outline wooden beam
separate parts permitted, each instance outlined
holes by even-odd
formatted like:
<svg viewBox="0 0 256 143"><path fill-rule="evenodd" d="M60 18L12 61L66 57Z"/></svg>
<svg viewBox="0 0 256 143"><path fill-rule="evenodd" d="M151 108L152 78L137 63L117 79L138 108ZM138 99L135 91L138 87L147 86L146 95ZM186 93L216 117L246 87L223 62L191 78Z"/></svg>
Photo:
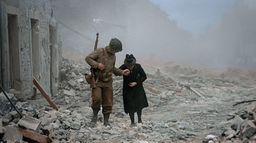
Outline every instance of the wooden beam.
<svg viewBox="0 0 256 143"><path fill-rule="evenodd" d="M49 137L48 137L44 135L42 135L36 132L30 130L19 128L19 132L23 135L23 139L24 137L26 138L33 141L40 143L49 143L50 141Z"/></svg>
<svg viewBox="0 0 256 143"><path fill-rule="evenodd" d="M202 94L190 86L188 85L183 85L183 86L194 93L202 98L205 98Z"/></svg>
<svg viewBox="0 0 256 143"><path fill-rule="evenodd" d="M255 102L256 100L256 99L251 99L253 100L249 100L238 102L232 105L235 106L236 106L240 104L246 103Z"/></svg>
<svg viewBox="0 0 256 143"><path fill-rule="evenodd" d="M58 110L58 107L57 106L51 99L45 91L40 85L39 83L35 78L34 76L33 78L33 82L34 84L41 93L43 96L47 101L50 105L52 107L56 110Z"/></svg>

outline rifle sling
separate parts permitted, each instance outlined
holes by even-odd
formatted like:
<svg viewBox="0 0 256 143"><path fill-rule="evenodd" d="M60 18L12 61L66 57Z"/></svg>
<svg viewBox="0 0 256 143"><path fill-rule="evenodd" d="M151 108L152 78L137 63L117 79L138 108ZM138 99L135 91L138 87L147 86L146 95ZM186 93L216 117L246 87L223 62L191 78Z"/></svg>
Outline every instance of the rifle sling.
<svg viewBox="0 0 256 143"><path fill-rule="evenodd" d="M92 70L94 75L95 81L95 83L97 83L99 79L99 72L103 72L97 69L94 70ZM104 60L100 62L104 65L106 65L107 58L106 54L107 55L105 48L103 48L103 58L102 59ZM95 73L98 72L97 74Z"/></svg>

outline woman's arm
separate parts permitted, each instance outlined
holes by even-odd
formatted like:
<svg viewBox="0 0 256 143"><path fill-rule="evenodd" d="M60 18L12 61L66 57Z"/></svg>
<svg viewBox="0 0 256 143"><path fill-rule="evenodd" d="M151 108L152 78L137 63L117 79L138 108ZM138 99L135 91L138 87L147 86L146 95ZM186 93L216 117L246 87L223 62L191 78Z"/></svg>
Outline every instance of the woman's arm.
<svg viewBox="0 0 256 143"><path fill-rule="evenodd" d="M138 73L137 82L138 84L142 84L147 78L146 74L144 70L141 66L142 65L138 64Z"/></svg>

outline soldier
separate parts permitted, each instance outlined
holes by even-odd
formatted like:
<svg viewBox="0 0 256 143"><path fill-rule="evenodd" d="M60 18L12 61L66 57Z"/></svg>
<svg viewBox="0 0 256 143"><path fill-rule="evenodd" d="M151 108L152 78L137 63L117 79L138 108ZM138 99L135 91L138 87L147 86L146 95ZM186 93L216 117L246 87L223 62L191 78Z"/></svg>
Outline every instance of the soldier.
<svg viewBox="0 0 256 143"><path fill-rule="evenodd" d="M126 76L130 73L128 69L124 70L119 69L115 67L116 58L115 53L122 51L122 44L120 40L116 38L112 38L109 44L109 45L104 48L98 48L93 52L86 57L85 59L88 64L93 68L98 70L96 77L96 81L94 86L91 85L92 89L92 93L91 96L92 100L92 104L91 107L93 111L93 115L91 123L92 123L92 126L95 126L97 121L98 112L100 111L101 105L102 107L102 111L104 119L104 125L106 126L110 125L109 122L109 117L112 111L113 101L113 90L112 83L113 81L112 76L113 72L116 75L123 76L121 75Z"/></svg>
<svg viewBox="0 0 256 143"><path fill-rule="evenodd" d="M136 63L136 58L131 54L132 55L127 54L123 65L119 68L123 70L128 69L129 69L130 73L128 76L124 76L123 79L123 100L125 113L128 113L130 117L131 122L131 126L135 126L136 125L134 119L134 113L137 112L138 119L138 123L142 123L142 119L141 117L142 113L142 109L145 107L148 107L148 103L146 95L144 90L143 83L147 78L147 77L143 69L140 64Z"/></svg>

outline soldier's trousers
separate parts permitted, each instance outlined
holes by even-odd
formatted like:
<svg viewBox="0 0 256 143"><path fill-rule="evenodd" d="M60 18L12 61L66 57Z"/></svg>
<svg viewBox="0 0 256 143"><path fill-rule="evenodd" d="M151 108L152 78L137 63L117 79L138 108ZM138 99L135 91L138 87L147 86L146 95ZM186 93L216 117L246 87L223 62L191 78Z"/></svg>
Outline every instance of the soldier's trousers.
<svg viewBox="0 0 256 143"><path fill-rule="evenodd" d="M91 98L92 96L92 101L91 108L94 110L100 110L101 105L102 107L102 113L105 114L110 113L112 112L113 100L113 88L111 87L95 87L97 88L92 88L92 93Z"/></svg>

